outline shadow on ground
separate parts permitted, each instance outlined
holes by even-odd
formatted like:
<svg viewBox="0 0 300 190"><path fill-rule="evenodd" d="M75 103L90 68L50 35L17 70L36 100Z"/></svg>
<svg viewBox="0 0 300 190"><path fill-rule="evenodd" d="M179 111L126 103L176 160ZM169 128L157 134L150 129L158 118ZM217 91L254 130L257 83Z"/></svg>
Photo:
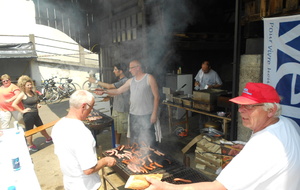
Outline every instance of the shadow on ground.
<svg viewBox="0 0 300 190"><path fill-rule="evenodd" d="M65 99L61 101L62 102L52 104L48 104L49 109L60 118L61 118L67 115L68 111L67 113L67 109L69 108L69 99Z"/></svg>

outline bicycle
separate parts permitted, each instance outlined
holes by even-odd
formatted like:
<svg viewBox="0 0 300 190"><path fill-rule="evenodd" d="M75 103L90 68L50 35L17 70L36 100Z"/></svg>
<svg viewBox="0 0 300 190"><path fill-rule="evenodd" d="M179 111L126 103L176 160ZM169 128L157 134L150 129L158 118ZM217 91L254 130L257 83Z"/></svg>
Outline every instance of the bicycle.
<svg viewBox="0 0 300 190"><path fill-rule="evenodd" d="M52 77L52 78L44 80L42 83L42 87L41 85L40 89L37 89L38 97L40 101L41 104L48 104L55 103L59 102L60 98L59 90L55 85L54 78L56 77Z"/></svg>
<svg viewBox="0 0 300 190"><path fill-rule="evenodd" d="M79 85L76 83L72 83L73 79L71 79L68 77L63 77L58 79L60 79L60 82L56 84L59 84L58 89L59 89L60 99L65 98L69 98L76 90L80 90L81 89ZM65 80L65 82L64 83L61 81Z"/></svg>
<svg viewBox="0 0 300 190"><path fill-rule="evenodd" d="M97 88L101 88L101 86L97 84L93 83L90 83L88 79L87 81L84 82L82 86L82 89L85 90L89 91Z"/></svg>

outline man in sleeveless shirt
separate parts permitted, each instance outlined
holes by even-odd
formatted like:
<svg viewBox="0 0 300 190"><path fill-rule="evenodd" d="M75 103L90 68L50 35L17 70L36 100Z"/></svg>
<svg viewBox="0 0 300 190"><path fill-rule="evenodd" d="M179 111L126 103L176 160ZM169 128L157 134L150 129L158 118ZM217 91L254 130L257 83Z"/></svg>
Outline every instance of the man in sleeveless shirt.
<svg viewBox="0 0 300 190"><path fill-rule="evenodd" d="M117 95L125 92L130 89L130 139L131 143L145 143L148 145L154 145L155 141L155 133L154 124L157 120L158 109L159 101L159 95L157 83L155 79L152 75L143 72L142 64L136 60L132 60L129 65L129 70L133 77L126 81L126 83L117 89L110 89L99 92L100 93L106 93L110 95Z"/></svg>

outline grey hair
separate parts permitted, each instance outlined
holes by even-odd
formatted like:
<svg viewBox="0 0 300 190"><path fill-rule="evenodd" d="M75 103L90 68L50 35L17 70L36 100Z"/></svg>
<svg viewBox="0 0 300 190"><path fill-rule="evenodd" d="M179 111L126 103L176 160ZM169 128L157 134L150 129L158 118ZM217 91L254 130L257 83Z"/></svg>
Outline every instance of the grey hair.
<svg viewBox="0 0 300 190"><path fill-rule="evenodd" d="M94 98L93 94L85 90L78 90L74 92L70 97L69 101L70 107L79 108L82 104L86 103L91 104L94 99Z"/></svg>
<svg viewBox="0 0 300 190"><path fill-rule="evenodd" d="M279 117L280 116L282 112L282 108L280 104L278 103L264 103L264 107L263 107L265 111L268 111L268 109L271 109L275 107L276 105L277 109L277 110L274 116L275 117Z"/></svg>

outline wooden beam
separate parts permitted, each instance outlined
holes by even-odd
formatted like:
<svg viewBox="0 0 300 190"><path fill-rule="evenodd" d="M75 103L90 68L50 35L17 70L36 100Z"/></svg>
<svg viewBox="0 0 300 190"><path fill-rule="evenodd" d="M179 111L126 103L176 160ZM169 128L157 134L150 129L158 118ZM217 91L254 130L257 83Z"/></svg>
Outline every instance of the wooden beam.
<svg viewBox="0 0 300 190"><path fill-rule="evenodd" d="M42 131L43 130L44 130L53 126L61 119L57 119L59 120L56 120L46 124L40 126L27 131L25 131L25 137L27 137Z"/></svg>

